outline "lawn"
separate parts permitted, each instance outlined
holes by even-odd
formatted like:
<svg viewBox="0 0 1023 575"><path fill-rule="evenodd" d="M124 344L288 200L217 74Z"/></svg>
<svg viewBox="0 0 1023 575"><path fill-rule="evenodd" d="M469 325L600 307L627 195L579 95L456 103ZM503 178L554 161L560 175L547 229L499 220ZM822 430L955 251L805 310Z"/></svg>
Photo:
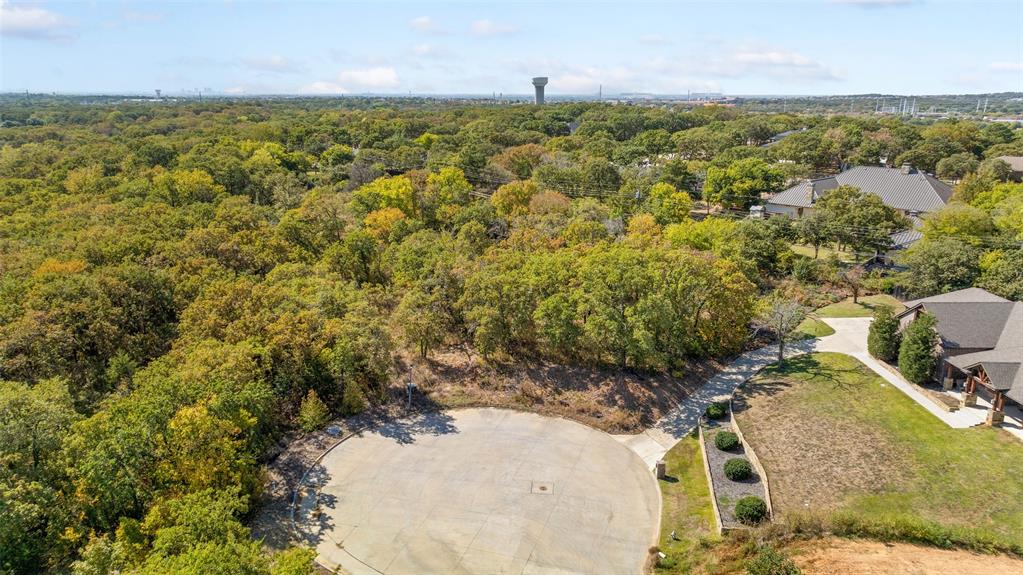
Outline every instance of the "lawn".
<svg viewBox="0 0 1023 575"><path fill-rule="evenodd" d="M835 330L825 323L813 317L807 317L795 328L793 335L793 339L800 340L824 337L834 334Z"/></svg>
<svg viewBox="0 0 1023 575"><path fill-rule="evenodd" d="M881 294L876 295L858 297L858 303L853 303L852 298L848 298L840 302L826 306L817 310L816 315L820 317L842 318L857 317L869 317L873 315L875 308L881 305L891 306L896 313L903 311L906 307L892 296Z"/></svg>
<svg viewBox="0 0 1023 575"><path fill-rule="evenodd" d="M833 525L843 525L845 532L892 539L908 539L947 546L955 544L981 549L1000 549L1023 553L1023 444L1004 431L992 428L952 429L849 355L817 353L788 360L784 365L771 365L744 386L736 396L736 417L748 441L752 444L769 477L774 508L783 514L810 513L829 518Z"/></svg>
<svg viewBox="0 0 1023 575"><path fill-rule="evenodd" d="M659 549L668 556L660 562L655 572L667 574L678 574L695 572L697 567L712 559L712 554L708 544L716 539L714 526L715 522L708 483L706 478L698 437L689 434L665 455L667 478L658 482L662 492L662 510ZM675 530L679 540L671 540L670 533Z"/></svg>
<svg viewBox="0 0 1023 575"><path fill-rule="evenodd" d="M857 258L853 252L839 251L823 246L819 250L818 259L824 259L833 254L837 255L840 261L853 261ZM814 257L814 250L813 246L798 244L794 243L789 246L793 252L800 255L812 258Z"/></svg>

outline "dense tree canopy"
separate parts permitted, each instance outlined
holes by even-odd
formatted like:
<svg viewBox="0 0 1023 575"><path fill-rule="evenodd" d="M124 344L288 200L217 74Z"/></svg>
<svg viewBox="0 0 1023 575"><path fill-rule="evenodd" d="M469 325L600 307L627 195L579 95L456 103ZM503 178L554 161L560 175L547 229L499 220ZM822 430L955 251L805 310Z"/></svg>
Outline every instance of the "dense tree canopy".
<svg viewBox="0 0 1023 575"><path fill-rule="evenodd" d="M920 296L977 283L1009 297L1021 297L1018 239L1023 238L1023 192L994 157L1021 147L1020 130L956 121L913 124L887 118L748 113L719 105L668 108L577 103L546 106L476 105L431 101L389 102L360 98L146 103L48 99L34 103L3 95L0 108L0 490L0 572L308 574L311 556L301 549L267 555L242 523L259 490L269 446L287 430L316 428L333 415L348 415L392 399L401 366L454 344L490 360L524 361L533 358L613 369L678 371L689 362L734 354L746 345L760 300L794 266L790 245L797 235L815 246L835 242L859 250L885 249L888 234L906 223L873 197L853 189L837 189L821 200L820 215L792 227L782 220L750 221L736 214L801 177L833 172L849 165L910 162L956 181L959 204L926 220L924 240L906 255L908 290ZM786 130L795 132L775 145L768 140Z"/></svg>

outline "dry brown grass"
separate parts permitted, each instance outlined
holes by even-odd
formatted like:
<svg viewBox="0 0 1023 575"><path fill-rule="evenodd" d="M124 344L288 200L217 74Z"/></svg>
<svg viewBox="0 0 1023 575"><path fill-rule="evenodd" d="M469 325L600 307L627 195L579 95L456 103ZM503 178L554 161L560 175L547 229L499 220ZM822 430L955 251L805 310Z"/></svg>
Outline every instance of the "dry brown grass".
<svg viewBox="0 0 1023 575"><path fill-rule="evenodd" d="M764 379L757 380L756 386L743 388L737 396L736 402L741 428L747 436L756 438L756 453L769 473L772 501L776 508L784 510L814 509L825 510L841 507L847 493L881 490L898 485L902 479L900 475L902 451L882 433L833 414L824 417L800 397L789 392L794 383L780 379Z"/></svg>
<svg viewBox="0 0 1023 575"><path fill-rule="evenodd" d="M458 407L481 405L521 409L569 418L612 433L637 433L649 426L683 400L690 391L701 385L721 367L712 361L690 364L681 378L663 374L647 374L596 367L566 366L542 359L516 360L509 359L485 361L473 352L463 347L451 347L434 352L426 361L416 357L401 358L413 364L417 383L430 401L440 407Z"/></svg>

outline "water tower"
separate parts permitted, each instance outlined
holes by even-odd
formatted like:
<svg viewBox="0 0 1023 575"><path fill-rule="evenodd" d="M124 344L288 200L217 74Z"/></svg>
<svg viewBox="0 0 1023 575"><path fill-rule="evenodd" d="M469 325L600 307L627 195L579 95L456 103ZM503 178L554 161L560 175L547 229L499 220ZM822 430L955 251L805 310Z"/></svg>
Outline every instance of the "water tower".
<svg viewBox="0 0 1023 575"><path fill-rule="evenodd" d="M548 82L548 77L532 77L532 83L535 88L535 104L540 105L544 104L544 88Z"/></svg>

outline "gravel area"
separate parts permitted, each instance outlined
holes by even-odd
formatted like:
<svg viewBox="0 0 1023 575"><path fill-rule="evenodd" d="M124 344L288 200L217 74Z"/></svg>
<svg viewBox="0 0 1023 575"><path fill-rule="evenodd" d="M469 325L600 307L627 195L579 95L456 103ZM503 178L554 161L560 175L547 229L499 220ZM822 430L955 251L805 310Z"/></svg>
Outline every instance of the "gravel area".
<svg viewBox="0 0 1023 575"><path fill-rule="evenodd" d="M746 459L742 445L730 452L719 450L714 443L714 439L717 433L724 431L732 431L729 422L711 422L704 424L703 434L708 465L711 473L712 487L721 515L722 525L724 529L744 528L744 525L734 519L734 507L736 502L744 496L751 495L766 499L766 495L761 480L755 471L752 477L744 481L734 481L726 477L724 471L725 462L733 458L740 457Z"/></svg>

